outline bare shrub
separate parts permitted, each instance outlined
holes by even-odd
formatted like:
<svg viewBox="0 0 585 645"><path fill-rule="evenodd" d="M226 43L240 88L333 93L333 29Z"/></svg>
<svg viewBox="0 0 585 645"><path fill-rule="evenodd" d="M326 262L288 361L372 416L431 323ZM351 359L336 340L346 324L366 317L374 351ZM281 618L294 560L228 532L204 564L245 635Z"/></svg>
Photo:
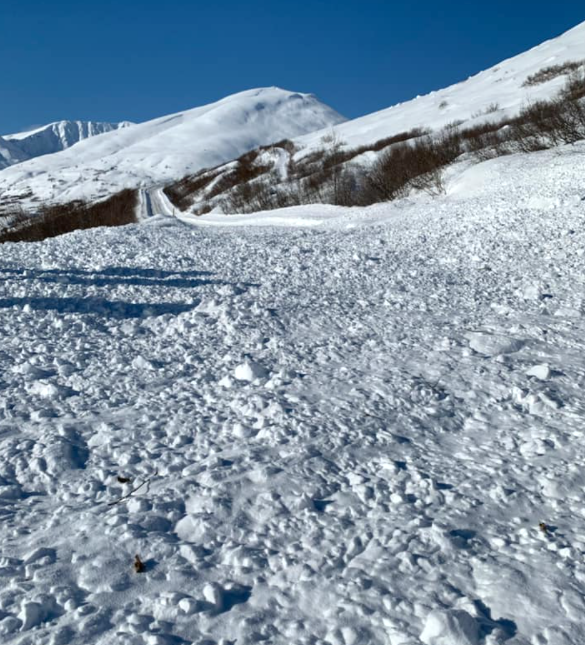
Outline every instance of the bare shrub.
<svg viewBox="0 0 585 645"><path fill-rule="evenodd" d="M386 138L381 139L374 143L368 146L364 146L363 152L368 151L379 151L392 145L413 139L422 137L431 133L430 128L414 128L410 130L401 132Z"/></svg>
<svg viewBox="0 0 585 645"><path fill-rule="evenodd" d="M461 130L460 134L464 151L471 153L478 161L482 161L507 154L511 152L507 144L506 139L505 129L511 121L508 120L501 120L497 121L489 121L467 128Z"/></svg>
<svg viewBox="0 0 585 645"><path fill-rule="evenodd" d="M564 88L561 93L562 97L568 100L575 101L585 98L585 68L583 69L577 70L571 73Z"/></svg>
<svg viewBox="0 0 585 645"><path fill-rule="evenodd" d="M206 195L208 199L212 199L232 189L238 185L237 173L231 168L217 174L216 181L208 188Z"/></svg>
<svg viewBox="0 0 585 645"><path fill-rule="evenodd" d="M585 65L585 61L566 61L565 63L548 66L541 69L537 72L527 77L521 86L525 87L529 87L538 85L549 81L559 76L571 73L577 70Z"/></svg>
<svg viewBox="0 0 585 645"><path fill-rule="evenodd" d="M120 226L136 222L137 191L126 189L101 202L90 204L78 201L42 208L39 214L28 219L18 227L0 233L0 242L28 242L39 241L71 232L75 230L106 226Z"/></svg>
<svg viewBox="0 0 585 645"><path fill-rule="evenodd" d="M585 138L585 107L578 101L574 101L563 96L550 101L538 101L526 107L512 123L510 129L511 137L520 152L531 152L550 148L555 146L574 143Z"/></svg>
<svg viewBox="0 0 585 645"><path fill-rule="evenodd" d="M280 148L286 151L291 155L296 152L296 148L295 143L288 139L284 139L277 142L259 147L258 150L263 151L267 151L271 150L275 148Z"/></svg>
<svg viewBox="0 0 585 645"><path fill-rule="evenodd" d="M162 190L174 206L181 210L187 210L193 203L198 193L202 191L217 178L220 173L205 169L194 175L186 177L177 182L168 185Z"/></svg>
<svg viewBox="0 0 585 645"><path fill-rule="evenodd" d="M406 143L390 148L374 165L368 177L366 190L371 201L386 201L406 196L411 189L421 190L432 194L436 194L444 191L442 176L443 168L452 163L461 152L461 139L459 133L455 132L444 131L439 138L426 137L411 144Z"/></svg>
<svg viewBox="0 0 585 645"><path fill-rule="evenodd" d="M446 130L457 130L464 122L464 120L453 120L455 121L450 122L444 126Z"/></svg>
<svg viewBox="0 0 585 645"><path fill-rule="evenodd" d="M324 167L326 164L327 151L322 147L314 150L300 159L301 160L293 161L289 166L289 174L292 178L299 179L310 176Z"/></svg>
<svg viewBox="0 0 585 645"><path fill-rule="evenodd" d="M252 181L254 179L270 171L272 167L256 163L260 153L258 150L253 150L241 156L237 161L237 165L234 171L233 178L236 184Z"/></svg>

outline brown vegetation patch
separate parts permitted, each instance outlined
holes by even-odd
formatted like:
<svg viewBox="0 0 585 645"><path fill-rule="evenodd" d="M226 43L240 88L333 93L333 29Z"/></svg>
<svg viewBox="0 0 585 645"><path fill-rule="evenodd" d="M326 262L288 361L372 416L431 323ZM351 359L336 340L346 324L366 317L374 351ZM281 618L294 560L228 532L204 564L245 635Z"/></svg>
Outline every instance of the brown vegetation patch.
<svg viewBox="0 0 585 645"><path fill-rule="evenodd" d="M521 86L526 87L535 86L549 81L561 75L568 74L577 70L585 65L585 61L566 61L565 63L548 66L541 69L537 72L527 77Z"/></svg>
<svg viewBox="0 0 585 645"><path fill-rule="evenodd" d="M0 233L0 242L34 242L57 236L77 230L105 226L120 226L136 222L137 191L126 189L104 201L92 204L76 201L65 204L43 207L37 215L24 219L20 216L18 224L10 229Z"/></svg>

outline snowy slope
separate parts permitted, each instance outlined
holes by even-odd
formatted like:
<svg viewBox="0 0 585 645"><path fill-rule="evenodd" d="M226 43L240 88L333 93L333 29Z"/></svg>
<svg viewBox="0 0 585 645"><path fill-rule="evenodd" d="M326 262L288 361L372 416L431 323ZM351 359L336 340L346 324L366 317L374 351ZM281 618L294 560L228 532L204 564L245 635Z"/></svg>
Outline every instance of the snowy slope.
<svg viewBox="0 0 585 645"><path fill-rule="evenodd" d="M553 97L564 84L566 77L560 76L546 83L530 87L522 87L526 78L545 67L571 61L585 60L585 22L564 34L453 86L358 119L346 122L338 114L311 95L292 93L274 87L243 92L206 106L151 121L84 141L65 151L0 171L0 193L8 201L30 193L42 201L64 201L102 197L127 187L149 187L171 182L202 169L230 161L250 149L285 138L295 138L298 158L323 145L323 138L334 130L339 141L350 147L363 146L416 127L437 128L457 120L470 124L515 114L531 100ZM6 142L24 145L24 139L18 135ZM29 149L34 149L35 133L30 134ZM5 151L4 158L16 158L14 152ZM2 141L0 141L0 168L8 162L2 162Z"/></svg>
<svg viewBox="0 0 585 645"><path fill-rule="evenodd" d="M2 246L0 259L0 641L4 645L176 645L180 643L300 645L583 645L585 638L585 515L583 508L585 445L585 145L500 158L451 175L446 196L434 200L402 201L361 210L318 206L295 209L298 228L282 217L283 227L223 226L230 218L201 218L209 225L193 227L172 218L151 218L152 224L79 232L40 243ZM277 223L278 212L238 218L238 224ZM134 573L135 554L145 563L145 571Z"/></svg>
<svg viewBox="0 0 585 645"><path fill-rule="evenodd" d="M0 170L1 170L9 166L26 160L29 158L19 146L7 138L0 137Z"/></svg>
<svg viewBox="0 0 585 645"><path fill-rule="evenodd" d="M75 199L89 199L111 193L126 187L132 188L169 181L200 169L230 160L255 147L340 123L344 118L311 95L295 93L276 88L262 88L239 93L215 103L112 132L79 143L65 151L26 162L0 172L0 191L6 198L30 190L43 200L69 201Z"/></svg>
<svg viewBox="0 0 585 645"><path fill-rule="evenodd" d="M334 128L338 138L351 148L375 142L381 139L418 127L438 128L455 121L479 122L488 119L516 115L529 101L550 98L560 90L566 80L566 76L561 76L546 83L532 87L522 87L527 77L546 67L572 61L585 61L585 21L562 35L452 86L363 117L346 122ZM295 141L304 150L322 146L322 138L328 131L312 133ZM485 114L496 104L499 108L497 113Z"/></svg>
<svg viewBox="0 0 585 645"><path fill-rule="evenodd" d="M346 149L349 165L361 165L366 169L388 150L388 139L393 136L411 134L413 130L426 131L433 129L437 132L447 124L457 124L464 130L488 121L500 122L514 116L532 101L555 98L566 83L570 69L585 72L585 22L561 36L452 87L337 126L305 135L294 140L292 146L259 151L254 162L263 177L254 179L256 187L269 186L273 195L279 192L282 198L281 203L287 203L286 195L298 193L302 201L331 200L321 166L314 160L324 153L331 153L334 144ZM229 205L231 182L223 182L225 192L217 194L215 182L231 176L234 185L233 166L230 162L206 176L196 175L186 182L178 181L167 187L175 202L193 213L228 210L252 210L255 206L254 198L250 197L247 204L242 204L242 192L233 191L237 198ZM536 84L525 82L539 71L561 66L566 63L572 63L570 67L555 71L547 82ZM295 176L305 178L310 175L314 183L323 187L321 194L307 187L307 178L295 183ZM291 169L293 180L272 189L274 175L286 182ZM256 204L263 207L271 199L267 190L262 201L256 197Z"/></svg>
<svg viewBox="0 0 585 645"><path fill-rule="evenodd" d="M9 135L4 135L3 139L9 142L22 153L22 160L55 153L66 149L78 142L104 133L131 126L131 122L110 123L79 121L60 121L25 132Z"/></svg>

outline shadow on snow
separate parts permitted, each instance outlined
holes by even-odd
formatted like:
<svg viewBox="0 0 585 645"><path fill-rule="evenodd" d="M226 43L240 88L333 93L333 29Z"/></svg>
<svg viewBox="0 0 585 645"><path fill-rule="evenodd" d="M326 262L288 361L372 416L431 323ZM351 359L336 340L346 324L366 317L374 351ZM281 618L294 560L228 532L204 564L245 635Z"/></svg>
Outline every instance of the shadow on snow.
<svg viewBox="0 0 585 645"><path fill-rule="evenodd" d="M60 269L33 269L0 267L0 274L8 274L9 279L18 280L73 285L106 287L111 286L124 286L159 287L189 289L210 285L233 287L237 293L242 293L251 286L257 286L249 283L234 284L220 280L208 279L213 274L208 271L173 271L134 267L108 267L95 271L74 268ZM35 311L54 311L61 314L91 314L119 319L132 318L153 317L166 314L177 315L191 310L198 306L199 300L187 303L181 302L130 302L110 300L97 296L83 296L73 297L40 296L0 298L0 309L26 306Z"/></svg>

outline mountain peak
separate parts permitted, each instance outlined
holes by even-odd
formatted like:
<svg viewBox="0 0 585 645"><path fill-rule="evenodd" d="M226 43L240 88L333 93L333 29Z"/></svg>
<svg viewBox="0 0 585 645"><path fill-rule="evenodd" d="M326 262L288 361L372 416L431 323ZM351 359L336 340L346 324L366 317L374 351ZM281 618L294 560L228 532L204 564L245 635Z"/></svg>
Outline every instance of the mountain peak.
<svg viewBox="0 0 585 645"><path fill-rule="evenodd" d="M0 177L0 187L5 195L22 194L31 191L44 201L67 201L75 199L94 199L118 191L120 187L131 188L168 182L198 170L227 162L254 148L288 138L293 138L343 122L344 118L313 95L290 91L275 86L242 91L212 103L127 127L116 126L98 137L82 138L71 149L67 144L69 131L91 134L92 127L79 128L78 122L62 122L8 138L11 143L28 142L31 150L35 138L54 140L55 136L61 144L60 152L40 159L34 158L3 170Z"/></svg>
<svg viewBox="0 0 585 645"><path fill-rule="evenodd" d="M0 168L19 163L29 159L54 153L64 150L85 139L131 125L131 122L113 123L63 120L38 127L27 131L3 136L0 142Z"/></svg>

